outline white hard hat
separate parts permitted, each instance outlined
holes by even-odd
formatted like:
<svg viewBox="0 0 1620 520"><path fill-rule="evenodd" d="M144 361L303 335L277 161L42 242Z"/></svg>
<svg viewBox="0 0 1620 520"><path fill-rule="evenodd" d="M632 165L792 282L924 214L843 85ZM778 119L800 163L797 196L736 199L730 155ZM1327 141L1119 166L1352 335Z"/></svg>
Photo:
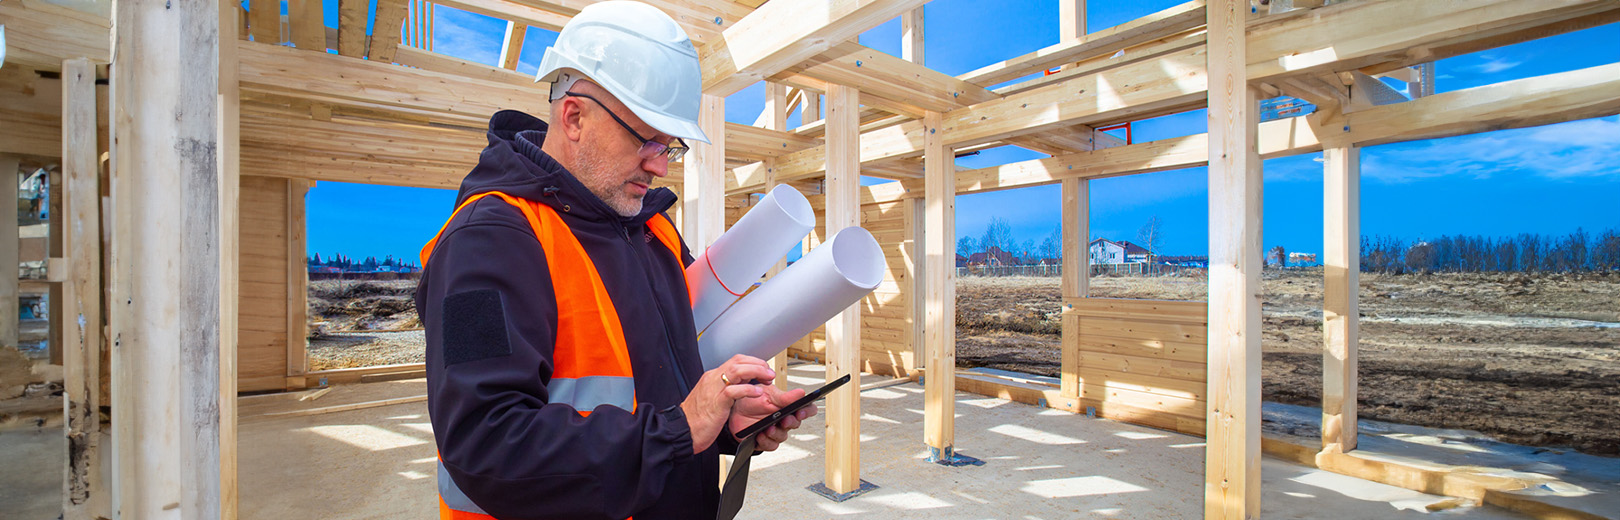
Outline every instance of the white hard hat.
<svg viewBox="0 0 1620 520"><path fill-rule="evenodd" d="M601 86L627 106L640 119L659 131L679 138L710 142L698 124L702 87L701 68L696 51L687 34L666 14L654 7L635 1L605 1L586 6L563 27L554 45L545 50L536 81L553 83L552 100L557 99L577 79L588 79Z"/></svg>

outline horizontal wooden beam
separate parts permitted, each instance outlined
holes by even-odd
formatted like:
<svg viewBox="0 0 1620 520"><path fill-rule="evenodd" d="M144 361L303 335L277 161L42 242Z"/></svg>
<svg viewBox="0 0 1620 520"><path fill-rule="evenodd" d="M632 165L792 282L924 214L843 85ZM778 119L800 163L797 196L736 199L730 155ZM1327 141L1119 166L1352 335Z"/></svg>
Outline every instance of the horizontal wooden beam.
<svg viewBox="0 0 1620 520"><path fill-rule="evenodd" d="M707 44L702 54L704 93L723 96L731 94L823 52L831 47L924 4L926 0L775 0L765 4L723 31L722 37Z"/></svg>
<svg viewBox="0 0 1620 520"><path fill-rule="evenodd" d="M982 87L854 42L845 42L784 71L773 78L785 78L797 74L817 79L829 83L853 86L861 90L863 103L874 104L867 96L876 96L907 107L912 112L937 111L941 112L999 98L996 94Z"/></svg>
<svg viewBox="0 0 1620 520"><path fill-rule="evenodd" d="M552 31L560 31L572 16L549 11L523 3L505 0L435 0L434 3L523 25L532 26Z"/></svg>
<svg viewBox="0 0 1620 520"><path fill-rule="evenodd" d="M1311 17L1296 16L1250 28L1247 74L1250 80L1265 80L1338 67L1354 68L1437 41L1453 41L1475 30L1484 31L1507 26L1520 28L1538 21L1561 22L1568 11L1605 7L1620 9L1620 2L1593 0L1562 0L1548 3L1531 0L1481 0L1460 11L1444 3L1411 1L1357 2L1333 5L1310 11ZM1083 76L946 113L943 129L948 145L959 148L1077 124L1092 124L1146 117L1201 107L1207 100L1206 50L1202 46ZM923 126L918 120L862 134L861 163L920 156ZM818 147L779 158L776 173L780 181L814 177L825 169L824 151ZM764 181L755 168L738 168L736 178L728 180L728 193L758 189ZM1322 49L1300 52L1294 42L1321 43ZM1389 32L1387 20L1405 20L1403 31ZM1325 32L1336 36L1330 40L1318 35Z"/></svg>
<svg viewBox="0 0 1620 520"><path fill-rule="evenodd" d="M90 13L37 0L8 0L0 3L0 24L6 25L6 68L24 66L39 70L60 71L62 60L84 57L98 63L111 62L111 22L106 18Z"/></svg>
<svg viewBox="0 0 1620 520"><path fill-rule="evenodd" d="M1044 71L1063 64L1108 56L1126 48L1163 38L1205 25L1206 0L1193 0L1117 26L1044 48L1035 52L990 65L962 75L961 79L979 85L994 85Z"/></svg>

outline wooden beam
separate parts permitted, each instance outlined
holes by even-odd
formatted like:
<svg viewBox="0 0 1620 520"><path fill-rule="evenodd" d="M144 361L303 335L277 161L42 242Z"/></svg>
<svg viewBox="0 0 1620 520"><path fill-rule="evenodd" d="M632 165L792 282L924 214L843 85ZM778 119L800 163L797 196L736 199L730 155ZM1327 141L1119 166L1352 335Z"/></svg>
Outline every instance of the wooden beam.
<svg viewBox="0 0 1620 520"><path fill-rule="evenodd" d="M1062 249L1061 293L1064 299L1088 297L1090 272L1089 261L1089 180L1076 178L1063 180L1061 189L1062 217L1061 225ZM1081 391L1078 320L1065 316L1063 320L1060 383L1061 393L1065 398L1079 400Z"/></svg>
<svg viewBox="0 0 1620 520"><path fill-rule="evenodd" d="M0 248L0 294L8 295L0 300L0 348L18 348L20 328L18 299L20 271L18 247ZM20 238L20 229L18 223L18 188L20 161L16 156L0 155L0 175L4 176L0 181L0 244L17 244Z"/></svg>
<svg viewBox="0 0 1620 520"><path fill-rule="evenodd" d="M0 3L0 17L6 27L6 69L25 66L48 71L58 71L63 60L86 57L98 63L107 63L110 59L109 37L111 21L95 14L38 0L9 0Z"/></svg>
<svg viewBox="0 0 1620 520"><path fill-rule="evenodd" d="M786 124L788 105L786 86L779 83L768 82L764 83L764 107L756 124L763 128L788 135L786 131ZM774 178L774 157L763 160L766 171L766 180L765 187L768 193L778 185ZM770 359L771 368L778 373L784 373L788 364L788 354L785 350ZM785 255L771 267L766 274L767 279L780 273L787 266ZM728 149L735 141L729 134L727 138Z"/></svg>
<svg viewBox="0 0 1620 520"><path fill-rule="evenodd" d="M1324 150L1324 316L1323 320L1324 340L1322 441L1324 451L1341 453L1353 450L1357 444L1357 352L1359 337L1358 307L1360 226L1359 218L1360 148L1354 145L1331 146Z"/></svg>
<svg viewBox="0 0 1620 520"><path fill-rule="evenodd" d="M322 0L288 0L290 39L297 48L322 52L326 52L324 17L322 6Z"/></svg>
<svg viewBox="0 0 1620 520"><path fill-rule="evenodd" d="M1337 23L1330 32L1314 18L1298 16L1259 26L1250 39L1248 79L1267 80L1325 68L1354 67L1427 42L1454 39L1474 27L1520 26L1562 16L1567 10L1617 5L1610 2L1568 0L1574 7L1521 0L1480 0L1492 6L1460 12L1434 2L1353 2L1300 12L1309 14L1330 13ZM1096 124L1145 117L1159 113L1199 108L1207 98L1206 49L1192 48L1167 54L1155 60L1133 63L945 113L946 143L958 148L1076 124ZM863 134L862 163L921 155L921 123L915 121ZM823 166L822 149L812 149L780 159L778 177L784 181L815 177ZM1290 45L1299 38L1317 42L1324 31L1341 37L1332 41L1333 59L1324 52L1302 56ZM1386 35L1383 19L1412 20L1414 29ZM738 183L737 189L747 189L758 182Z"/></svg>
<svg viewBox="0 0 1620 520"><path fill-rule="evenodd" d="M1204 25L1206 0L1190 1L1114 27L1089 34L1084 33L1084 0L1061 0L1060 5L1061 42L1031 53L984 67L965 74L961 78L975 84L987 86L1005 82L1062 65L1098 57L1105 57L1125 48L1160 39ZM1080 4L1077 10L1071 2Z"/></svg>
<svg viewBox="0 0 1620 520"><path fill-rule="evenodd" d="M338 53L343 56L358 57L366 55L367 29L369 1L365 0L334 0L339 2L339 28Z"/></svg>
<svg viewBox="0 0 1620 520"><path fill-rule="evenodd" d="M927 0L855 0L844 2L825 0L776 0L765 4L725 30L720 38L705 46L706 53L701 56L705 93L726 96L818 54L837 44L923 4Z"/></svg>
<svg viewBox="0 0 1620 520"><path fill-rule="evenodd" d="M528 25L514 22L508 22L499 59L500 66L505 69L515 70L519 62Z"/></svg>
<svg viewBox="0 0 1620 520"><path fill-rule="evenodd" d="M392 62L398 46L401 40L401 32L407 12L406 0L377 0L377 4L373 31L367 53L369 60L385 63Z"/></svg>
<svg viewBox="0 0 1620 520"><path fill-rule="evenodd" d="M237 459L238 413L237 409L239 332L240 196L240 94L237 52L240 11L232 8L238 0L219 0L218 77L218 135L217 156L219 163L219 264L220 311L218 379L220 502L220 519L237 520L239 503Z"/></svg>
<svg viewBox="0 0 1620 520"><path fill-rule="evenodd" d="M548 11L519 2L503 0L439 0L435 3L508 21L524 27L519 32L525 32L528 25L556 32L560 31L573 15L564 15ZM507 36L512 35L509 29Z"/></svg>
<svg viewBox="0 0 1620 520"><path fill-rule="evenodd" d="M925 379L925 420L924 439L933 460L950 461L954 456L955 378L951 377L955 369L955 283L956 279L955 218L955 165L952 150L946 145L940 132L936 132L944 117L935 111L925 116L924 123L928 128L924 159L925 171L925 216L926 264L924 271L927 277L925 338L926 366L933 375Z"/></svg>
<svg viewBox="0 0 1620 520"><path fill-rule="evenodd" d="M901 43L902 47L901 58L912 63L921 65L925 64L924 44L925 40L924 21L924 7L917 7L901 16L902 32Z"/></svg>
<svg viewBox="0 0 1620 520"><path fill-rule="evenodd" d="M855 303L826 323L827 353L825 376L828 382L847 374L852 377L850 384L826 397L827 414L826 457L824 485L835 493L851 493L860 489L860 411L859 392L861 373L861 304ZM829 238L844 228L861 225L858 151L860 144L858 127L859 91L842 85L832 85L828 92L827 109L829 162L825 202L825 237Z"/></svg>
<svg viewBox="0 0 1620 520"><path fill-rule="evenodd" d="M51 318L62 325L64 388L68 449L68 469L64 492L64 511L88 513L90 494L103 492L99 469L101 308L100 177L97 139L98 125L97 116L96 71L91 61L82 58L65 61L62 66L63 131L62 170L64 198L61 214L68 221L62 230L66 257L71 264L68 283L63 284L61 313Z"/></svg>
<svg viewBox="0 0 1620 520"><path fill-rule="evenodd" d="M1258 92L1248 85L1243 67L1249 60L1245 21L1250 5L1240 0L1214 0L1208 10L1209 134L1209 261L1207 433L1205 464L1205 519L1241 520L1260 517L1260 377L1261 345L1260 338L1262 178L1257 142L1259 117Z"/></svg>
<svg viewBox="0 0 1620 520"><path fill-rule="evenodd" d="M280 0L249 0L248 17L249 30L253 41L268 44L279 44L283 42L281 35Z"/></svg>
<svg viewBox="0 0 1620 520"><path fill-rule="evenodd" d="M774 75L772 79L787 81L797 74L824 82L854 86L862 91L863 102L870 106L877 102L871 95L887 101L883 106L919 114L929 110L942 112L1000 98L996 94L984 88L933 70L926 67L853 42L845 42Z"/></svg>
<svg viewBox="0 0 1620 520"><path fill-rule="evenodd" d="M225 356L221 353L222 236L236 231L221 228L220 107L220 5L212 1L121 2L114 5L113 114L115 118L113 201L116 208L111 287L113 376L112 381L115 468L113 509L126 517L233 518L236 511L227 511L223 453L230 453L235 439L222 437L221 375Z"/></svg>
<svg viewBox="0 0 1620 520"><path fill-rule="evenodd" d="M475 129L371 121L335 115L330 121L318 121L261 105L244 106L241 124L242 154L241 165L244 175L303 178L314 180L453 189L474 165L485 143L483 132Z"/></svg>
<svg viewBox="0 0 1620 520"><path fill-rule="evenodd" d="M307 319L307 297L308 287L305 200L309 187L307 180L295 179L287 183L287 277L286 312L287 318L286 373L289 390L304 388L304 375L308 370Z"/></svg>
<svg viewBox="0 0 1620 520"><path fill-rule="evenodd" d="M704 94L698 122L712 143L708 144L694 141L688 161L692 166L692 172L684 177L685 185L682 193L684 202L683 217L683 236L692 250L701 253L725 231L724 202L724 192L726 136L724 117L725 97Z"/></svg>
<svg viewBox="0 0 1620 520"><path fill-rule="evenodd" d="M533 91L535 95L545 95L548 85L536 85L533 76L517 72L510 69L498 68L400 44L396 46L394 57L396 63L429 71L506 84Z"/></svg>

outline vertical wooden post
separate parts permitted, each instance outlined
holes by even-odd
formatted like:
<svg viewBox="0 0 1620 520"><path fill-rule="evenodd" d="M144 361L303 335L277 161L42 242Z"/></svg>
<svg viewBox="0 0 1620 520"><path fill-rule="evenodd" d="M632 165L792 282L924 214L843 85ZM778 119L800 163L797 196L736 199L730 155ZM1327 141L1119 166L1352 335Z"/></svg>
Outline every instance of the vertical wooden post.
<svg viewBox="0 0 1620 520"><path fill-rule="evenodd" d="M66 255L71 263L70 278L63 285L63 313L52 318L63 323L64 389L69 457L63 507L67 517L90 517L85 508L90 494L103 492L99 469L99 439L101 315L100 239L101 233L99 205L100 186L97 135L97 115L96 74L94 66L87 58L64 60L62 71L63 142L62 163L65 196L63 212Z"/></svg>
<svg viewBox="0 0 1620 520"><path fill-rule="evenodd" d="M912 357L912 368L925 368L928 351L926 347L927 299L927 278L926 242L928 235L926 205L924 200L913 197L903 199L904 219L909 241L906 248L906 265L908 281L904 286L910 328L907 337ZM954 261L945 268L954 271Z"/></svg>
<svg viewBox="0 0 1620 520"><path fill-rule="evenodd" d="M1064 179L1062 183L1062 222L1061 226L1062 246L1062 275L1061 290L1063 298L1082 298L1088 295L1090 269L1088 244L1089 230L1089 181L1085 179ZM1079 317L1066 315L1062 319L1062 340L1060 393L1063 397L1074 400L1076 409L1082 392L1082 382L1079 375ZM1064 303L1065 311L1070 310L1070 304Z"/></svg>
<svg viewBox="0 0 1620 520"><path fill-rule="evenodd" d="M902 58L908 61L919 64L924 64L924 7L918 7L901 16L902 32Z"/></svg>
<svg viewBox="0 0 1620 520"><path fill-rule="evenodd" d="M1359 146L1343 145L1324 148L1324 320L1323 399L1322 438L1324 451L1341 453L1353 450L1357 444L1357 406L1359 247Z"/></svg>
<svg viewBox="0 0 1620 520"><path fill-rule="evenodd" d="M822 95L806 92L803 94L803 103L800 108L801 120L801 126L817 121L822 120L821 102Z"/></svg>
<svg viewBox="0 0 1620 520"><path fill-rule="evenodd" d="M226 510L223 457L235 439L222 438L223 367L230 354L222 352L222 184L220 161L220 4L215 0L174 0L167 2L122 2L114 5L113 69L113 136L115 224L112 299L114 434L113 509L126 518L230 518L235 512Z"/></svg>
<svg viewBox="0 0 1620 520"><path fill-rule="evenodd" d="M943 115L937 112L927 112L924 117L925 211L925 275L927 279L925 336L927 372L925 383L925 424L924 439L933 461L949 461L954 457L955 331L955 225L954 212L956 168L951 150L940 133Z"/></svg>
<svg viewBox="0 0 1620 520"><path fill-rule="evenodd" d="M1059 0L1060 41L1071 41L1083 37L1087 34L1086 9L1086 0ZM1062 67L1066 69L1072 67L1072 63Z"/></svg>
<svg viewBox="0 0 1620 520"><path fill-rule="evenodd" d="M1260 517L1260 364L1261 360L1260 297L1262 190L1261 164L1257 150L1258 92L1247 85L1245 20L1249 11L1248 1L1216 0L1208 6L1209 135L1209 229L1208 381L1205 516L1210 519L1248 519Z"/></svg>
<svg viewBox="0 0 1620 520"><path fill-rule="evenodd" d="M508 21L499 60L501 67L510 70L514 70L518 64L528 25L521 23Z"/></svg>
<svg viewBox="0 0 1620 520"><path fill-rule="evenodd" d="M787 112L786 84L765 82L764 110L758 126L779 131L785 131ZM769 158L764 160L767 193L779 184L776 179L776 158ZM788 357L786 350L770 359L770 364L773 370L780 374L786 370ZM767 278L775 276L786 268L786 258L782 257L766 273Z"/></svg>
<svg viewBox="0 0 1620 520"><path fill-rule="evenodd" d="M692 150L684 173L682 229L685 239L695 256L700 254L724 232L725 158L725 97L703 94L699 124L712 143L691 142Z"/></svg>
<svg viewBox="0 0 1620 520"><path fill-rule="evenodd" d="M852 375L852 382L827 397L825 486L836 493L852 493L860 488L859 430L860 408L859 397L860 375L860 326L861 304L857 302L826 323L826 377L828 381L846 374ZM826 179L825 237L829 239L840 230L860 224L859 172L859 92L854 88L841 85L829 85L828 96L826 147L827 166Z"/></svg>
<svg viewBox="0 0 1620 520"><path fill-rule="evenodd" d="M0 155L0 348L18 348L20 326L19 319L19 280L21 273L19 267L19 247L20 233L17 204L20 161L17 157Z"/></svg>
<svg viewBox="0 0 1620 520"><path fill-rule="evenodd" d="M237 405L238 379L237 371L239 322L240 195L240 96L236 36L238 11L226 8L236 0L220 0L221 9L219 14L220 34L219 40L218 117L220 189L219 207L220 229L219 233L220 311L219 386L219 419L220 519L235 520L238 514L237 429L238 420Z"/></svg>
<svg viewBox="0 0 1620 520"><path fill-rule="evenodd" d="M308 362L307 333L307 302L308 282L307 269L305 201L309 182L303 179L288 179L287 216L288 221L287 246L287 328L285 388L289 390L305 388Z"/></svg>

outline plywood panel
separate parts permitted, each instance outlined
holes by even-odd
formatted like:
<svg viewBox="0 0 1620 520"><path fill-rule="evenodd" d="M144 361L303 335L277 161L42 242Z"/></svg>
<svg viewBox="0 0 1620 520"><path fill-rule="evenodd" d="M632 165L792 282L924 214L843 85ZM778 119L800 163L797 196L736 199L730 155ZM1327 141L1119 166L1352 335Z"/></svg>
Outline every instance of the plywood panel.
<svg viewBox="0 0 1620 520"><path fill-rule="evenodd" d="M1202 435L1207 387L1207 328L1205 324L1206 304L1202 302L1183 302L1073 297L1067 299L1066 322L1064 347L1076 366L1083 406L1094 407L1101 416L1118 420Z"/></svg>

